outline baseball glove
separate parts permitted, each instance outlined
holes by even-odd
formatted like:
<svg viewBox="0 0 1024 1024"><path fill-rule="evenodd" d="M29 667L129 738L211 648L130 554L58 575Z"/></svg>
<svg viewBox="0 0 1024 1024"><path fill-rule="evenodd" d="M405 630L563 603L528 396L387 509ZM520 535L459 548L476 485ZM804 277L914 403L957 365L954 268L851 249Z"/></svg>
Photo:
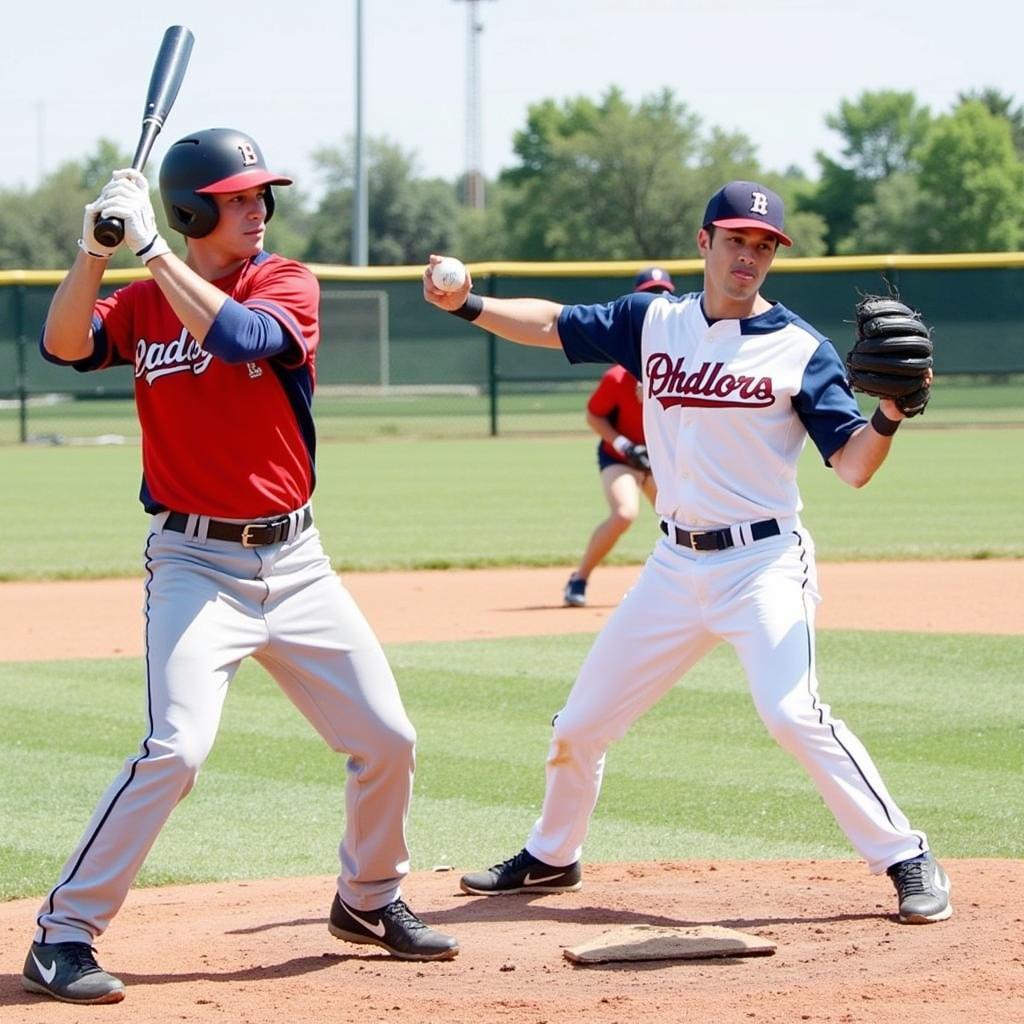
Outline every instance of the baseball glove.
<svg viewBox="0 0 1024 1024"><path fill-rule="evenodd" d="M630 445L623 451L622 455L626 463L632 468L646 472L650 472L651 467L646 445L634 443Z"/></svg>
<svg viewBox="0 0 1024 1024"><path fill-rule="evenodd" d="M929 371L933 364L933 347L930 330L923 322L919 313L893 297L868 295L862 298L856 307L856 342L845 358L849 385L854 389L873 396L892 399L905 416L912 417L923 412L930 398Z"/></svg>

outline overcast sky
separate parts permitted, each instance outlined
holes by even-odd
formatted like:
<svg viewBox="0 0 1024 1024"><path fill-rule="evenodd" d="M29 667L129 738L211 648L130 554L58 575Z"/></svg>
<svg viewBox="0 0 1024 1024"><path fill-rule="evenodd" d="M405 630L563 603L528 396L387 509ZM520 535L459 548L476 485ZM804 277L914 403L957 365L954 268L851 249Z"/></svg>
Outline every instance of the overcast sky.
<svg viewBox="0 0 1024 1024"><path fill-rule="evenodd" d="M1015 0L628 0L480 0L476 7L484 28L478 39L483 170L489 177L513 162L512 134L524 125L528 106L544 98L597 97L618 84L632 103L667 86L708 124L743 132L755 143L763 167L780 171L794 163L813 175L815 150L839 156L839 139L825 127L824 116L865 90L909 89L936 114L949 110L959 91L994 87L1024 103L1024 4ZM0 187L33 186L63 161L87 155L102 135L133 152L152 62L166 26L184 23L197 36L189 72L150 163L151 178L168 143L196 128L232 125L255 135L274 169L292 172L310 193L318 191L310 157L315 147L342 143L355 127L355 0L241 0L175 0L171 5L38 0L6 4L0 36L0 116L4 128ZM454 179L465 167L467 4L464 0L364 0L364 121L366 135L386 137L416 155L421 174Z"/></svg>

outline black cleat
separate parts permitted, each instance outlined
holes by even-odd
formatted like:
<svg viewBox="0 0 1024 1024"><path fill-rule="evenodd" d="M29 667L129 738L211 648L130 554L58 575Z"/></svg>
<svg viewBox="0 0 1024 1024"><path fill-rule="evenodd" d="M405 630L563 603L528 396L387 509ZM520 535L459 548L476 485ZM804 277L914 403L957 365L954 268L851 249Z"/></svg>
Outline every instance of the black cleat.
<svg viewBox="0 0 1024 1024"><path fill-rule="evenodd" d="M93 948L87 943L65 942L48 944L33 942L26 960L22 977L22 985L25 991L47 995L64 1002L80 1004L102 1004L120 1002L124 997L124 985L122 981L101 969L95 960Z"/></svg>
<svg viewBox="0 0 1024 1024"><path fill-rule="evenodd" d="M362 911L351 908L336 894L330 911L329 930L334 937L354 943L378 945L396 957L407 960L445 960L454 958L459 952L458 940L431 928L416 916L400 898L374 911Z"/></svg>
<svg viewBox="0 0 1024 1024"><path fill-rule="evenodd" d="M944 920L952 916L952 908L949 898L951 885L945 872L930 852L917 857L903 861L889 867L886 872L892 880L899 898L899 920L905 923L923 924Z"/></svg>
<svg viewBox="0 0 1024 1024"><path fill-rule="evenodd" d="M484 871L465 875L461 878L460 887L466 893L485 896L513 894L523 892L539 892L544 893L574 891L582 888L580 861L564 867L553 867L539 860L524 849L511 858Z"/></svg>
<svg viewBox="0 0 1024 1024"><path fill-rule="evenodd" d="M579 578L574 576L566 583L563 594L564 606L583 607L586 605L586 598L587 580Z"/></svg>

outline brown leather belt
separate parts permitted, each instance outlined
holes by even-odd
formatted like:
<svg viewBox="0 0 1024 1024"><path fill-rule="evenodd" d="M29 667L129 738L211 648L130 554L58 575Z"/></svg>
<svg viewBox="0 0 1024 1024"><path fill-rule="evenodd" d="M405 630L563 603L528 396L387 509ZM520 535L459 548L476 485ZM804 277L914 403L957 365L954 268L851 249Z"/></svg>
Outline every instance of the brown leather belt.
<svg viewBox="0 0 1024 1024"><path fill-rule="evenodd" d="M288 538L292 523L292 516L283 516L242 524L210 519L206 532L206 538L240 543L244 547L260 547L279 543ZM170 511L163 525L164 529L186 534L189 518L188 514ZM306 530L312 523L311 509L307 506L303 512L300 532Z"/></svg>

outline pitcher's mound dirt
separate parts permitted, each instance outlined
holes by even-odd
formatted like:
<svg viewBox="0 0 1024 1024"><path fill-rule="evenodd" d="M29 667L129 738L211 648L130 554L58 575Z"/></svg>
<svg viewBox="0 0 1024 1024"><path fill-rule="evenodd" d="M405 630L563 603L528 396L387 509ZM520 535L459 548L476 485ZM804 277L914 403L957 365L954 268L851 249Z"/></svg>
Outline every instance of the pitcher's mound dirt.
<svg viewBox="0 0 1024 1024"><path fill-rule="evenodd" d="M0 905L4 951L0 989L0 1020L7 1024L222 1022L226 1024L368 1024L590 1024L798 1024L805 1021L838 1024L1020 1024L1024 1019L1024 914L1018 894L1024 890L1024 861L946 861L953 883L954 917L928 926L899 925L891 883L852 861L701 862L587 865L581 892L539 897L475 898L458 894L458 873L415 873L404 886L407 899L431 924L458 936L462 953L450 963L400 962L371 947L348 945L329 936L325 922L335 880L327 877L135 890L102 942L100 962L128 985L125 1002L111 1007L70 1007L20 990L19 974L36 908L35 900ZM774 957L576 967L564 959L562 949L631 922L682 928L710 924L741 930L777 943Z"/></svg>

